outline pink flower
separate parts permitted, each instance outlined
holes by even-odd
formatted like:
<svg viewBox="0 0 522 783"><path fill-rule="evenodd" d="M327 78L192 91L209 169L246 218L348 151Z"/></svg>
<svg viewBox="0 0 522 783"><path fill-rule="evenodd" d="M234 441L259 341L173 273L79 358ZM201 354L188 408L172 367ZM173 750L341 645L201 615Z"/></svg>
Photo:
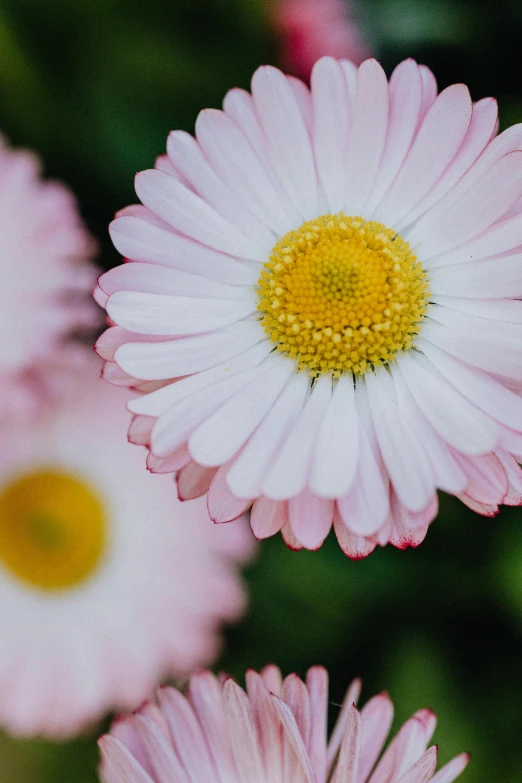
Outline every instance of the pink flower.
<svg viewBox="0 0 522 783"><path fill-rule="evenodd" d="M111 387L99 380L100 361L93 355L71 378L61 405L23 432L15 426L0 479L0 600L2 623L0 650L0 725L17 735L71 736L113 709L129 709L149 697L164 678L187 676L196 667L210 663L219 651L221 623L238 618L245 607L245 590L238 576L238 565L251 554L253 538L244 520L222 532L210 522L203 499L181 505L169 476L152 476L144 469L142 453L126 442L128 390Z"/></svg>
<svg viewBox="0 0 522 783"><path fill-rule="evenodd" d="M95 268L89 264L96 247L81 222L73 196L62 184L41 180L39 160L29 152L12 150L0 140L0 423L15 417L26 418L46 407L57 392L60 381L59 367L69 360L75 349L70 339L78 332L92 329L99 324L99 315L88 295L96 278Z"/></svg>
<svg viewBox="0 0 522 783"><path fill-rule="evenodd" d="M184 783L189 780L210 783L324 783L328 780L347 783L452 783L467 766L469 756L462 753L437 773L437 746L426 749L436 726L436 717L430 710L421 710L405 723L386 750L382 753L393 720L393 705L386 693L374 697L359 712L355 707L360 691L360 681L355 681L349 688L335 728L327 743L328 675L322 667L309 669L305 685L295 673L283 680L276 666L269 666L260 673L247 672L247 694L232 679L218 680L208 671L192 676L186 698L173 688L160 689L157 704L147 704L131 717L116 722L111 733L100 740L103 759L101 771L104 783Z"/></svg>
<svg viewBox="0 0 522 783"><path fill-rule="evenodd" d="M450 493L481 513L493 516L501 503L519 505L522 498L522 302L522 130L517 125L498 136L497 105L492 98L473 103L465 85L452 85L438 94L433 73L409 59L398 66L388 81L378 62L369 59L357 69L351 62L324 58L313 68L311 89L271 67L260 68L253 77L252 94L234 89L225 98L223 111L203 110L196 123L196 137L173 131L157 168L138 174L135 187L143 204L123 210L110 227L116 248L131 262L107 272L99 281L98 297L115 325L98 341L108 380L137 387L143 394L129 403L142 442L151 447L150 467L175 472L181 499L206 494L211 519L224 523L250 509L253 533L263 539L280 531L291 548L318 549L333 525L342 549L351 557L360 559L387 542L401 548L420 545L438 511L437 489Z"/></svg>
<svg viewBox="0 0 522 783"><path fill-rule="evenodd" d="M363 40L359 26L354 16L351 0L273 0L272 11L273 24L280 41L282 67L290 73L308 82L314 64L320 58L327 55L337 58L345 58L358 65L370 55L369 50Z"/></svg>

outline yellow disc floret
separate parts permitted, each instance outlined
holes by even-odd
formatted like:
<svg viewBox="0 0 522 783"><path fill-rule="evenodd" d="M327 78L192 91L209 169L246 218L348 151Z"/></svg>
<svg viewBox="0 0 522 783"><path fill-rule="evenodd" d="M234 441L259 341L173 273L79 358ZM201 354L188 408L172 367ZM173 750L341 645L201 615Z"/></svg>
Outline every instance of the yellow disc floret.
<svg viewBox="0 0 522 783"><path fill-rule="evenodd" d="M89 578L99 564L107 546L107 527L103 506L94 491L81 480L54 470L43 470L23 475L10 483L0 492L0 564L25 583L33 587L49 591L61 590L75 587Z"/></svg>
<svg viewBox="0 0 522 783"><path fill-rule="evenodd" d="M341 214L324 215L288 233L275 245L269 260L264 265L258 284L259 300L258 309L262 316L261 323L278 350L295 359L300 369L307 370L313 375L330 372L336 377L345 371L361 375L371 367L389 363L397 353L411 348L427 306L429 293L426 275L408 243L396 233L382 224Z"/></svg>

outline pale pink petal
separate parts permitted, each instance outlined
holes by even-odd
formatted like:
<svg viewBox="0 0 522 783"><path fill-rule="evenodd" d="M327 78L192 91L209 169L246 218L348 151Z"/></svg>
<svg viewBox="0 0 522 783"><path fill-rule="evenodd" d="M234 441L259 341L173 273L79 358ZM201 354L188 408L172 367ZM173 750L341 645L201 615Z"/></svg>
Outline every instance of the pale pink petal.
<svg viewBox="0 0 522 783"><path fill-rule="evenodd" d="M283 526L288 520L288 505L287 501L277 501L271 500L265 497L259 497L253 504L250 521L254 536L259 539L263 539L271 536L279 532Z"/></svg>
<svg viewBox="0 0 522 783"><path fill-rule="evenodd" d="M384 71L376 60L371 59L364 62L359 68L357 76L357 84L354 114L348 141L348 155L346 167L347 195L343 209L347 215L361 214L369 196L378 171L384 147L388 125L389 102L388 85Z"/></svg>
<svg viewBox="0 0 522 783"><path fill-rule="evenodd" d="M296 99L291 87L281 72L269 66L263 66L255 72L252 82L252 93L257 114L267 140L270 159L289 197L301 214L303 219L310 219L317 215L317 186L315 168L309 136Z"/></svg>
<svg viewBox="0 0 522 783"><path fill-rule="evenodd" d="M373 552L376 547L376 543L364 537L351 532L345 523L337 509L334 515L334 528L337 539L341 548L346 555L354 560L358 560L363 559Z"/></svg>
<svg viewBox="0 0 522 783"><path fill-rule="evenodd" d="M362 735L362 723L361 716L353 704L349 709L346 723L340 747L339 758L334 774L333 780L337 783L357 783L360 758Z"/></svg>
<svg viewBox="0 0 522 783"><path fill-rule="evenodd" d="M430 108L415 139L399 173L378 212L379 218L387 224L400 228L401 222L429 191L443 173L455 155L467 132L471 121L472 105L468 90L464 85L453 85L442 92ZM447 130L444 134L440 132L441 125Z"/></svg>
<svg viewBox="0 0 522 783"><path fill-rule="evenodd" d="M340 63L332 58L324 57L317 62L312 71L311 81L314 113L313 136L314 153L319 179L325 194L329 211L335 213L343 208L346 198L347 183L346 176L346 132L350 122L344 75Z"/></svg>
<svg viewBox="0 0 522 783"><path fill-rule="evenodd" d="M200 113L196 123L196 133L199 142L210 162L219 175L249 206L254 213L270 227L282 234L286 233L291 227L291 217L285 213L285 206L265 169L260 162L247 138L233 119L223 112L209 109Z"/></svg>
<svg viewBox="0 0 522 783"><path fill-rule="evenodd" d="M192 240L142 218L131 215L124 215L115 219L109 227L111 238L117 250L124 256L136 262L145 262L204 276L216 281L232 285L247 285L255 282L257 275L249 267L233 258Z"/></svg>
<svg viewBox="0 0 522 783"><path fill-rule="evenodd" d="M296 496L303 490L308 478L314 442L331 398L331 379L326 375L322 375L312 390L309 398L281 449L271 469L264 480L262 488L265 495L274 499L285 499Z"/></svg>
<svg viewBox="0 0 522 783"><path fill-rule="evenodd" d="M107 769L113 780L121 781L121 783L155 783L153 779L149 776L122 743L118 740L108 735L100 739L99 743Z"/></svg>
<svg viewBox="0 0 522 783"><path fill-rule="evenodd" d="M187 375L213 367L237 356L264 339L264 335L256 322L245 321L204 335L190 336L186 338L164 342L144 343L132 342L124 344L116 351L115 359L122 369L137 378L148 380L159 380Z"/></svg>
<svg viewBox="0 0 522 783"><path fill-rule="evenodd" d="M447 764L433 776L431 783L451 783L462 773L469 763L470 758L469 754L465 753L458 756Z"/></svg>
<svg viewBox="0 0 522 783"><path fill-rule="evenodd" d="M359 455L359 424L352 377L343 375L335 385L331 400L320 428L315 446L310 481L310 487L314 493L322 497L333 498L345 495L353 484L357 468Z"/></svg>
<svg viewBox="0 0 522 783"><path fill-rule="evenodd" d="M210 518L217 523L222 523L231 521L238 518L249 508L252 503L252 499L241 499L234 496L228 487L226 480L226 473L228 469L228 465L222 465L217 471L208 489L207 504Z"/></svg>
<svg viewBox="0 0 522 783"><path fill-rule="evenodd" d="M399 778L398 783L427 783L432 777L437 765L437 748L434 746L427 751L412 767Z"/></svg>
<svg viewBox="0 0 522 783"><path fill-rule="evenodd" d="M226 718L235 762L240 780L246 783L259 783L263 778L263 769L257 741L252 711L249 701L244 691L229 678L223 688Z"/></svg>
<svg viewBox="0 0 522 783"><path fill-rule="evenodd" d="M206 468L199 465L195 461L190 461L177 474L176 480L179 498L184 501L190 500L204 495L208 490L217 471L217 468Z"/></svg>
<svg viewBox="0 0 522 783"><path fill-rule="evenodd" d="M288 506L290 524L293 532L302 545L308 549L315 550L321 546L329 532L332 525L335 501L319 497L306 488L296 496L290 498Z"/></svg>
<svg viewBox="0 0 522 783"><path fill-rule="evenodd" d="M260 375L256 373L251 383L244 386L235 394L231 395L228 401L195 430L190 437L189 448L194 459L205 466L215 466L223 464L233 457L269 412L281 393L293 370L293 363L287 359L274 362L269 358L263 363L264 373Z"/></svg>
<svg viewBox="0 0 522 783"><path fill-rule="evenodd" d="M421 354L403 354L398 357L398 364L409 390L423 413L434 428L448 444L466 453L473 454L485 453L494 449L498 436L498 430L492 419L484 414L452 387Z"/></svg>
<svg viewBox="0 0 522 783"><path fill-rule="evenodd" d="M301 412L304 405L309 386L309 379L305 373L298 373L291 378L266 416L234 461L227 475L227 481L232 491L239 497L251 497L260 495L262 482L271 467L274 458Z"/></svg>
<svg viewBox="0 0 522 783"><path fill-rule="evenodd" d="M136 192L143 203L156 214L181 233L209 247L228 254L252 260L263 261L265 249L262 244L253 242L205 201L173 178L163 172L149 169L138 174L135 181Z"/></svg>
<svg viewBox="0 0 522 783"><path fill-rule="evenodd" d="M368 778L383 748L392 724L394 711L392 702L387 694L381 694L368 701L361 711L362 729L362 736L358 775L358 783L364 783Z"/></svg>
<svg viewBox="0 0 522 783"><path fill-rule="evenodd" d="M398 173L412 142L418 123L421 108L422 86L419 68L414 60L409 59L404 61L396 67L390 79L389 86L389 102L390 106L388 126L385 145L376 179L366 207L369 214L377 207Z"/></svg>

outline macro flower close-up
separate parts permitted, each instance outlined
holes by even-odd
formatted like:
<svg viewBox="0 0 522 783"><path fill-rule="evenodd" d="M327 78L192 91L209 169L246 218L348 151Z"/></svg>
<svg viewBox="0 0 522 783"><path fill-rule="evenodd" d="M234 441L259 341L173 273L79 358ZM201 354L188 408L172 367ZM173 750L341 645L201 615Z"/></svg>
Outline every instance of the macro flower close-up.
<svg viewBox="0 0 522 783"><path fill-rule="evenodd" d="M0 644L0 724L16 734L70 737L102 717L108 710L133 708L151 695L156 685L167 677L184 677L198 666L212 662L219 650L219 630L223 621L236 619L245 608L245 594L236 569L252 552L252 535L242 522L223 532L213 527L202 501L181 505L169 478L149 475L142 468L139 452L125 441L127 390L110 389L99 379L100 361L94 356L68 381L67 392L59 411L48 414L22 438L17 432L8 437L9 459L3 464L0 485L0 614L2 625Z"/></svg>
<svg viewBox="0 0 522 783"><path fill-rule="evenodd" d="M0 783L521 783L522 646L522 3L437 0L4 0L0 13Z"/></svg>
<svg viewBox="0 0 522 783"><path fill-rule="evenodd" d="M387 694L376 695L359 711L356 707L361 688L361 681L355 680L348 690L331 737L327 742L328 678L326 670L316 665L308 671L305 683L294 673L283 679L277 666L268 666L259 674L250 669L246 676L246 692L230 678L219 680L209 672L201 672L191 678L186 697L173 688L159 689L158 704L149 703L132 716L117 720L110 734L100 739L103 758L101 773L104 783L169 783L176 781L207 781L215 783L324 783L331 779L341 783L452 783L468 765L468 754L461 754L437 772L437 747L429 746L436 724L436 716L428 709L419 710L405 723L383 753L393 719L393 704Z"/></svg>
<svg viewBox="0 0 522 783"><path fill-rule="evenodd" d="M19 419L36 416L58 397L62 379L58 370L58 363L73 362L76 354L74 339L79 333L93 331L100 323L99 314L87 294L98 274L91 263L96 244L82 224L73 195L63 184L41 179L39 159L28 151L12 149L0 138L0 273L2 280L0 291L0 425L14 416Z"/></svg>
<svg viewBox="0 0 522 783"><path fill-rule="evenodd" d="M197 117L196 137L174 130L156 168L136 175L136 191L143 204L122 209L111 226L111 238L128 262L101 277L96 295L113 323L97 344L109 381L133 386L144 393L128 405L147 435L152 461L161 471L176 471L181 499L206 494L211 519L225 523L250 509L254 534L262 539L281 530L290 548L318 549L333 525L341 547L351 558L361 558L388 542L399 548L419 545L438 511L437 489L453 494L479 513L493 517L501 504L518 505L522 497L522 475L516 459L522 452L521 343L522 304L519 249L522 244L522 129L518 125L498 135L497 104L491 97L473 103L467 87L457 83L439 93L433 72L409 59L399 64L389 80L375 59L359 66L325 57L314 66L310 90L273 67L260 67L252 79L252 94L233 88L224 99L223 111L205 110Z"/></svg>

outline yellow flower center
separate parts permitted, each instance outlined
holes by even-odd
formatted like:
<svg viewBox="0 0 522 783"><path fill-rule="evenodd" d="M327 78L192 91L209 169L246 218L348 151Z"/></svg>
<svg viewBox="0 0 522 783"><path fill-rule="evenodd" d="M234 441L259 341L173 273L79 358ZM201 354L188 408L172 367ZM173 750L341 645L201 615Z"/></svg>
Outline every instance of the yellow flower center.
<svg viewBox="0 0 522 783"><path fill-rule="evenodd" d="M274 247L269 260L264 265L258 282L259 298L258 308L264 330L280 351L296 360L299 367L313 375L329 372L336 376L344 372L362 374L372 367L390 362L397 353L411 348L427 306L429 294L426 274L407 242L383 224L341 214L323 215L286 234Z"/></svg>
<svg viewBox="0 0 522 783"><path fill-rule="evenodd" d="M90 487L73 477L53 470L30 473L16 479L0 492L0 563L22 581L34 587L49 591L56 591L74 587L87 580L97 568L107 547L107 528L104 510L99 498Z"/></svg>

